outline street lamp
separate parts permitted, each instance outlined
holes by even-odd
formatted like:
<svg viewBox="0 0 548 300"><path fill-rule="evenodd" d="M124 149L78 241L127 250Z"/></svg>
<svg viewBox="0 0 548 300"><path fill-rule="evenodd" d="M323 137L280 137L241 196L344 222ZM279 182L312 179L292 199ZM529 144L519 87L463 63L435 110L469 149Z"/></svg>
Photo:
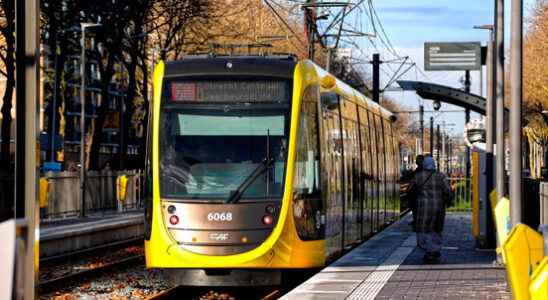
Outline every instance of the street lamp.
<svg viewBox="0 0 548 300"><path fill-rule="evenodd" d="M96 27L102 26L101 24L91 23L80 23L81 31L81 50L80 73L81 80L80 95L81 108L80 123L80 131L81 135L80 146L80 198L81 202L80 217L85 217L85 183L86 179L85 160L85 87L86 83L85 78L86 53L85 40L85 33L86 29Z"/></svg>

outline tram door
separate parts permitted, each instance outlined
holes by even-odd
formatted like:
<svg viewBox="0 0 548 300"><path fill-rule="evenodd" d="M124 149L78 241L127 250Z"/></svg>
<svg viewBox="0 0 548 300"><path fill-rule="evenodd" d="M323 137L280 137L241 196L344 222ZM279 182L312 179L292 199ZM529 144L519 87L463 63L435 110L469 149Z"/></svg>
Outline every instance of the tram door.
<svg viewBox="0 0 548 300"><path fill-rule="evenodd" d="M370 145L371 169L371 178L370 182L372 186L371 187L371 203L373 232L379 230L379 185L378 162L377 137L377 132L375 124L374 116L372 112L368 112L368 116L370 133Z"/></svg>
<svg viewBox="0 0 548 300"><path fill-rule="evenodd" d="M388 169L387 173L388 181L389 217L388 215L390 221L394 221L397 217L396 206L396 195L395 191L396 177L396 169L397 159L394 147L393 138L392 125L389 121L385 121L385 137L386 151L388 155L387 162Z"/></svg>
<svg viewBox="0 0 548 300"><path fill-rule="evenodd" d="M378 115L374 115L375 121L377 137L377 142L378 176L378 187L379 209L378 213L379 227L384 225L386 221L386 179L385 172L386 166L383 127L380 116Z"/></svg>
<svg viewBox="0 0 548 300"><path fill-rule="evenodd" d="M322 128L322 140L320 144L321 148L322 163L320 164L322 177L326 179L327 187L322 193L325 199L326 209L326 247L328 256L341 251L343 246L343 230L344 226L343 221L343 201L344 197L343 182L343 146L341 136L341 129L340 127L341 121L338 109L330 109L322 106L322 116L321 120Z"/></svg>
<svg viewBox="0 0 548 300"><path fill-rule="evenodd" d="M348 245L360 239L360 230L361 226L359 194L359 178L360 170L359 149L358 128L356 104L347 99L341 102L342 134L344 154L344 174L345 178L344 182L345 220L345 245Z"/></svg>
<svg viewBox="0 0 548 300"><path fill-rule="evenodd" d="M371 181L372 175L371 162L372 158L370 144L371 146L371 137L368 119L367 112L363 107L359 107L360 143L361 166L360 183L360 187L361 193L360 193L362 205L362 230L363 236L369 236L373 231L373 226L372 222L373 218L373 205L372 201L373 197L373 193L372 189L373 185Z"/></svg>

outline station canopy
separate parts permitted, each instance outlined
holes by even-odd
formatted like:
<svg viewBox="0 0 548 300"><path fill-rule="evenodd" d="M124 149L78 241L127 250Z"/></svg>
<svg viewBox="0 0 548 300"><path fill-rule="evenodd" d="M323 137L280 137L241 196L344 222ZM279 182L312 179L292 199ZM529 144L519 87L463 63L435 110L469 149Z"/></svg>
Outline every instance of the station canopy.
<svg viewBox="0 0 548 300"><path fill-rule="evenodd" d="M451 104L468 109L479 114L484 115L486 114L486 99L478 95L468 93L458 89L450 87L427 82L415 81L409 81L401 80L397 83L406 91L414 91L421 97L425 99L433 100Z"/></svg>

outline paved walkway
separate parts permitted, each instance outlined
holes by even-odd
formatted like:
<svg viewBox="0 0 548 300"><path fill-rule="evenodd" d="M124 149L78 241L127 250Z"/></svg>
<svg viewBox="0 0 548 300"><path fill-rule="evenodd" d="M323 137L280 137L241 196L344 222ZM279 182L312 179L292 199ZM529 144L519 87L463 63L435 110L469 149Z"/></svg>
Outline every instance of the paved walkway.
<svg viewBox="0 0 548 300"><path fill-rule="evenodd" d="M510 299L511 295L506 283L504 267L493 264L495 257L494 251L476 251L471 233L471 223L470 214L449 214L446 218L442 256L439 264L427 265L422 263L423 252L417 248L415 236L408 224L410 220L409 215L358 247L314 276L286 295L282 299Z"/></svg>

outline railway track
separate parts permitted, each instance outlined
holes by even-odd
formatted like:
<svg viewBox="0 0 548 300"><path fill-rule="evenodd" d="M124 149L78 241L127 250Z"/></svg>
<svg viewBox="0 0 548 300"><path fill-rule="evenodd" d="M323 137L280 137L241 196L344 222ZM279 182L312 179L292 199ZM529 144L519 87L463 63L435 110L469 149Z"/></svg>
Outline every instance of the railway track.
<svg viewBox="0 0 548 300"><path fill-rule="evenodd" d="M132 238L120 241L113 242L100 245L66 253L40 258L40 265L45 264L54 263L77 257L88 255L92 254L99 251L99 252L123 248L131 246L139 245L143 245L143 237L139 237L135 238Z"/></svg>
<svg viewBox="0 0 548 300"><path fill-rule="evenodd" d="M283 288L278 286L278 287L217 287L194 287L180 286L161 291L145 299L154 300L187 299L198 300L239 300L243 299L262 300L271 300L279 298L282 294Z"/></svg>
<svg viewBox="0 0 548 300"><path fill-rule="evenodd" d="M134 265L143 264L144 260L143 249L139 241L127 241L123 243L116 243L93 248L48 258L44 259L40 261L40 272L39 289L40 293L46 293L61 290L102 273L112 272L124 267Z"/></svg>

